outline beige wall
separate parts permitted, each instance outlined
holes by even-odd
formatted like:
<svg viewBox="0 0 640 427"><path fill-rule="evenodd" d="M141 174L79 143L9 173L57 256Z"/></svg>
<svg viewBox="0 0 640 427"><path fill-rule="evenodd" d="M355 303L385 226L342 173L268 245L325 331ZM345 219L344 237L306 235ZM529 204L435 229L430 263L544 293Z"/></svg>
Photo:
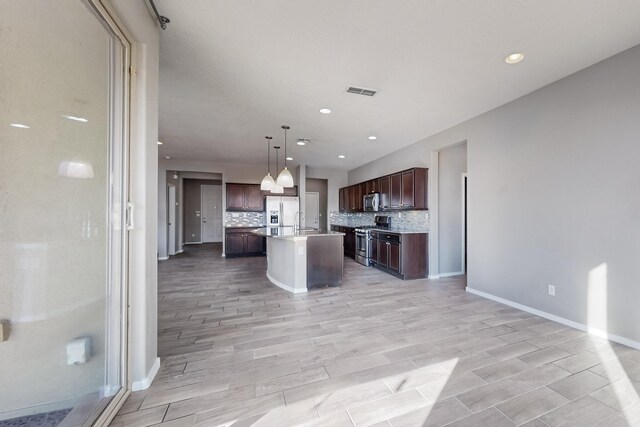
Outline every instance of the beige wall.
<svg viewBox="0 0 640 427"><path fill-rule="evenodd" d="M351 183L411 166L430 166L430 152L467 140L469 184L468 205L468 287L581 324L602 329L640 347L640 315L635 306L640 297L638 262L640 254L640 170L637 166L640 150L638 139L640 132L640 47L635 47L507 104L350 172ZM605 288L606 300L594 301L589 288L597 285ZM606 263L606 280L595 284L588 278ZM606 315L596 322L589 308L590 303L599 305ZM556 284L557 296L547 295L547 284Z"/></svg>

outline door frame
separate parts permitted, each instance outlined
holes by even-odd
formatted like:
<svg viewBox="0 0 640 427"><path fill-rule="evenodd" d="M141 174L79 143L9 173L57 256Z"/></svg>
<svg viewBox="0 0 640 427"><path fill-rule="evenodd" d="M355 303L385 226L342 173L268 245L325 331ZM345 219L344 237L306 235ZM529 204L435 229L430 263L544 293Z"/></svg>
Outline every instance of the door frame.
<svg viewBox="0 0 640 427"><path fill-rule="evenodd" d="M177 222L176 195L177 190L176 186L172 184L168 184L167 187L167 253L169 256L176 255L177 226ZM173 236L172 235L171 230L170 213L173 212ZM171 202L171 191L173 191L173 205ZM172 238L173 237L173 248L171 242Z"/></svg>
<svg viewBox="0 0 640 427"><path fill-rule="evenodd" d="M461 215L462 219L461 224L461 268L462 274L467 274L467 265L466 267L467 257L466 253L467 251L467 217L468 215L467 210L468 202L467 198L468 180L468 173L464 171L461 175L461 184L462 188L461 207L462 208Z"/></svg>
<svg viewBox="0 0 640 427"><path fill-rule="evenodd" d="M134 228L134 206L130 198L131 194L130 163L131 131L132 123L131 119L132 93L135 93L136 83L131 74L131 70L135 65L134 60L137 49L131 41L133 39L109 0L88 0L88 3L101 20L120 42L123 49L122 61L123 79L119 94L121 102L115 113L120 114L121 122L117 129L122 141L123 162L122 166L123 172L122 183L123 199L127 201L123 231L122 270L120 280L121 285L120 320L121 347L120 362L120 377L121 387L104 408L95 408L88 420L95 418L91 426L108 426L131 393L132 383L130 366L132 357L130 352L131 344L130 304L131 298L131 287L129 286L132 266L130 262L130 255L132 251L130 233ZM113 131L113 121L110 125ZM90 425L85 421L83 425Z"/></svg>

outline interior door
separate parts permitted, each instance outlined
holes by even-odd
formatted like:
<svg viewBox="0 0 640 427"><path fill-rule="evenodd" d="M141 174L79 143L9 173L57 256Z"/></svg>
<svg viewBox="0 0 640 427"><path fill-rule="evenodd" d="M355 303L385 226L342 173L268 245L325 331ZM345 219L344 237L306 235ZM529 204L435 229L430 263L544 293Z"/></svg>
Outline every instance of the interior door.
<svg viewBox="0 0 640 427"><path fill-rule="evenodd" d="M176 187L172 185L168 185L167 219L168 217L168 255L176 255Z"/></svg>
<svg viewBox="0 0 640 427"><path fill-rule="evenodd" d="M221 242L221 213L216 211L220 211L221 195L221 185L201 185L201 217L202 243Z"/></svg>
<svg viewBox="0 0 640 427"><path fill-rule="evenodd" d="M304 228L310 228L319 229L319 192L307 192L305 199L305 218Z"/></svg>

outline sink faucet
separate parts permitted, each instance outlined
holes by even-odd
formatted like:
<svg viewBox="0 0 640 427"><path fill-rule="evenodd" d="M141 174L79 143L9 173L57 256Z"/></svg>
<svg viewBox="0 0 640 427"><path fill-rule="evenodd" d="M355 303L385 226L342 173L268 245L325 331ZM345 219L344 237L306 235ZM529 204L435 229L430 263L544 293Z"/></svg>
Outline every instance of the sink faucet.
<svg viewBox="0 0 640 427"><path fill-rule="evenodd" d="M301 224L304 219L304 213L301 211L297 211L295 215L294 222L294 231L301 229Z"/></svg>

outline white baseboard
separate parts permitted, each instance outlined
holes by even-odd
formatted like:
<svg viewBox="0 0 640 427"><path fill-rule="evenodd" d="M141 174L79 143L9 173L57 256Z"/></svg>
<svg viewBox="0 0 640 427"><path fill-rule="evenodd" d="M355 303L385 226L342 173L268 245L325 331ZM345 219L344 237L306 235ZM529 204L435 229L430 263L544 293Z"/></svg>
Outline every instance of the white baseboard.
<svg viewBox="0 0 640 427"><path fill-rule="evenodd" d="M182 250L181 248L180 250L176 252L176 254L180 254L184 252L183 248Z"/></svg>
<svg viewBox="0 0 640 427"><path fill-rule="evenodd" d="M298 289L296 290L282 283L275 279L267 272L266 276L273 284L287 291L295 294L298 293L305 293L309 291L306 288L304 289Z"/></svg>
<svg viewBox="0 0 640 427"><path fill-rule="evenodd" d="M155 361L146 377L139 381L134 381L132 384L132 391L138 391L147 389L151 384L156 375L159 370L160 366L160 358L158 357Z"/></svg>
<svg viewBox="0 0 640 427"><path fill-rule="evenodd" d="M459 271L457 272L441 273L440 272L439 277L448 277L455 276L464 275L464 273L463 271Z"/></svg>
<svg viewBox="0 0 640 427"><path fill-rule="evenodd" d="M169 259L169 257L167 256L165 257L158 257L158 260L161 261L165 261Z"/></svg>
<svg viewBox="0 0 640 427"><path fill-rule="evenodd" d="M635 341L624 337L609 333L600 329L594 328L581 323L564 318L530 307L490 294L469 287L465 287L467 292L483 297L500 303L547 319L588 333L597 337L606 339L626 346L640 350L640 342Z"/></svg>
<svg viewBox="0 0 640 427"><path fill-rule="evenodd" d="M430 275L429 274L428 279L439 279L440 277L440 275L438 274L432 274L434 275Z"/></svg>

